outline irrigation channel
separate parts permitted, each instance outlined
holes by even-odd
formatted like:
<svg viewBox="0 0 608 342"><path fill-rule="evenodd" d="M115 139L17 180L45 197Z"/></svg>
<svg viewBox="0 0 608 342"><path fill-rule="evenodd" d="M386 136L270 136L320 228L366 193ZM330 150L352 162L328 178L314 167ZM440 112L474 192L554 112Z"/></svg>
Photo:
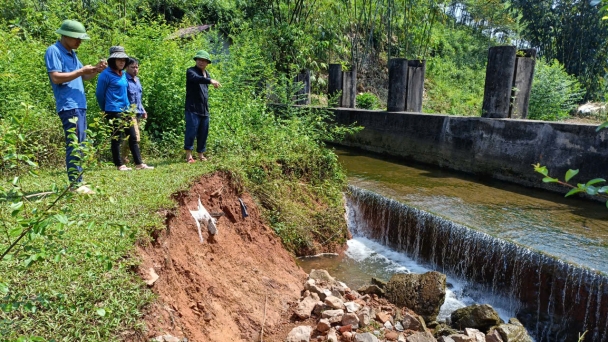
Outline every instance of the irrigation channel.
<svg viewBox="0 0 608 342"><path fill-rule="evenodd" d="M438 320L446 319L454 309L475 303L492 305L506 322L510 317L519 317L536 341L576 341L579 333L587 330L586 341L608 341L608 210L603 204L574 198L565 199L562 195L492 180L481 180L477 177L417 164L407 164L354 151L338 149L338 155L348 174L347 213L349 229L353 237L344 256L301 259L301 265L308 273L312 268L325 269L354 288L369 283L371 276L386 280L396 273L423 273L432 269L448 275L448 292Z"/></svg>

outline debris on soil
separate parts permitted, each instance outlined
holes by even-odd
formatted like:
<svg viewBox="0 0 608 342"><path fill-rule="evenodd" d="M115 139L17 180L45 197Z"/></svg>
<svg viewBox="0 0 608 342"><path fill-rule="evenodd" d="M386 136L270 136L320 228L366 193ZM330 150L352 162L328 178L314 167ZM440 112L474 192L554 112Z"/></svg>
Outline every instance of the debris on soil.
<svg viewBox="0 0 608 342"><path fill-rule="evenodd" d="M151 286L157 281L159 277L156 273L154 269L155 268L149 268L148 275L147 279L144 280L147 285L150 286Z"/></svg>

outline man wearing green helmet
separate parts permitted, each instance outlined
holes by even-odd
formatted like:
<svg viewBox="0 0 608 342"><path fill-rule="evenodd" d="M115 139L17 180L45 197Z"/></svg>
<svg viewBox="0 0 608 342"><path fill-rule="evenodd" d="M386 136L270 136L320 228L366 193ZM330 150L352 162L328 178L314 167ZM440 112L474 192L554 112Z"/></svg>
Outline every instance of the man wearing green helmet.
<svg viewBox="0 0 608 342"><path fill-rule="evenodd" d="M75 133L79 143L83 142L86 138L87 123L86 118L86 111L87 107L83 81L92 79L107 66L106 61L101 61L95 66L87 65L83 66L75 53L82 41L90 39L83 25L75 20L65 20L56 32L62 37L54 44L47 48L44 59L56 102L56 109L62 123L66 139L66 164L69 180L72 185L83 182L80 176L82 169L78 163L79 157L77 153L73 153L74 148L71 146L69 137L70 130L75 129ZM94 192L84 185L77 188L76 192L89 194Z"/></svg>
<svg viewBox="0 0 608 342"><path fill-rule="evenodd" d="M186 76L186 90L185 117L186 125L184 147L186 154L186 160L189 164L195 162L192 153L195 137L197 141L197 146L196 150L200 161L205 161L206 142L208 134L209 124L208 85L210 84L217 88L222 86L219 82L211 78L205 68L211 63L210 54L200 49L193 58L197 65L187 69Z"/></svg>

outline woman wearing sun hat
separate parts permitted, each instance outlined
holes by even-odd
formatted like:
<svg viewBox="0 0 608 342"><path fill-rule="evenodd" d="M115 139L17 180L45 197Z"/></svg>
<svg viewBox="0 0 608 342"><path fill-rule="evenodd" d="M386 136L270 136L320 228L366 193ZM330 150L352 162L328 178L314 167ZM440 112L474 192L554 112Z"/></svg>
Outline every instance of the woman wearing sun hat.
<svg viewBox="0 0 608 342"><path fill-rule="evenodd" d="M192 151L194 147L194 140L197 139L197 147L198 159L201 161L207 160L203 153L206 151L206 142L208 134L209 122L208 89L208 85L210 84L217 88L221 86L219 82L211 78L209 74L206 70L207 65L211 63L210 54L203 50L199 50L193 58L197 65L187 69L186 76L185 122L186 122L184 149L186 152L186 160L189 164L195 162L192 156Z"/></svg>
<svg viewBox="0 0 608 342"><path fill-rule="evenodd" d="M96 92L96 96L99 106L105 113L108 120L111 120L113 128L111 144L112 160L119 171L130 171L131 169L124 164L120 155L120 147L125 135L128 135L129 146L136 165L136 169L152 169L154 168L143 163L140 152L135 130L131 122L131 117L126 113L129 109L130 105L127 94L127 90L128 84L124 70L127 61L129 57L125 52L124 48L120 46L114 46L110 48L110 55L107 59L108 67L99 75Z"/></svg>

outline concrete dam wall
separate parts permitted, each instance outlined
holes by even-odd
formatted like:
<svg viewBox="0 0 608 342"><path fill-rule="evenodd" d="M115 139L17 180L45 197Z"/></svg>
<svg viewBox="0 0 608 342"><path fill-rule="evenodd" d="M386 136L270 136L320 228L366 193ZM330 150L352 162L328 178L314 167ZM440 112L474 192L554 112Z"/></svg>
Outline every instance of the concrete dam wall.
<svg viewBox="0 0 608 342"><path fill-rule="evenodd" d="M608 276L591 270L564 262L549 255L529 249L521 245L494 237L440 217L366 190L350 186L346 196L350 220L356 224L353 234L366 236L429 266L433 269L465 281L481 284L486 292L503 299L516 313L517 318L525 325L529 333L539 342L577 341L579 333L587 331L585 341L599 342L608 339Z"/></svg>
<svg viewBox="0 0 608 342"><path fill-rule="evenodd" d="M329 109L335 113L336 120L339 124L364 126L363 130L336 143L341 145L429 164L483 176L512 182L527 186L539 187L565 193L568 189L560 185L541 182L542 176L533 171L532 164L539 163L548 167L550 176L563 180L567 169L580 169L580 173L572 179L570 183L583 183L594 178L604 178L608 176L608 130L596 131L596 125L554 123L541 121L452 116L448 115L363 110L346 108Z"/></svg>

